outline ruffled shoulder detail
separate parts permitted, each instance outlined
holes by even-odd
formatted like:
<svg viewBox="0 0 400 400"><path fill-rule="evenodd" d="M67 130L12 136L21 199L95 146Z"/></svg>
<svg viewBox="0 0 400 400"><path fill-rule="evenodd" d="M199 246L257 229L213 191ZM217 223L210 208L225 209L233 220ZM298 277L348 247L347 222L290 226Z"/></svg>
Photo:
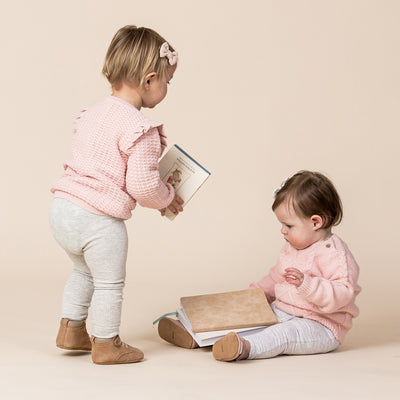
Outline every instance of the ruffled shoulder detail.
<svg viewBox="0 0 400 400"><path fill-rule="evenodd" d="M165 150L167 146L167 137L164 132L164 128L163 125L161 125L158 127L160 138L161 148L161 152L160 156L162 155Z"/></svg>
<svg viewBox="0 0 400 400"><path fill-rule="evenodd" d="M128 155L131 153L132 149L135 144L141 137L149 132L154 129L157 129L160 137L160 144L161 146L160 157L167 145L166 138L163 129L163 125L155 125L149 124L151 125L139 126L135 127L135 129L131 131L125 132L122 135L119 142L119 146L121 151Z"/></svg>
<svg viewBox="0 0 400 400"><path fill-rule="evenodd" d="M124 124L124 126L119 142L119 146L121 151L129 155L135 143L144 135L153 129L157 129L159 134L161 147L160 156L164 151L167 145L167 138L164 132L163 124L153 121L144 116L139 110L133 109L132 111L133 113L128 120L129 122Z"/></svg>

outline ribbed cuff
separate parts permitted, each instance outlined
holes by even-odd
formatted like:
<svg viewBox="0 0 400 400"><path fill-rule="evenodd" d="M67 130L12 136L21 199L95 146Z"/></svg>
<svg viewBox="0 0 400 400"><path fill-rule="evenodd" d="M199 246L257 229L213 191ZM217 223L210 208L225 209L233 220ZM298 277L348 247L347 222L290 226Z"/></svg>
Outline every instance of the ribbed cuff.
<svg viewBox="0 0 400 400"><path fill-rule="evenodd" d="M296 289L300 292L299 293L305 296L307 296L311 293L312 289L312 278L308 275L304 274L304 278L302 284Z"/></svg>

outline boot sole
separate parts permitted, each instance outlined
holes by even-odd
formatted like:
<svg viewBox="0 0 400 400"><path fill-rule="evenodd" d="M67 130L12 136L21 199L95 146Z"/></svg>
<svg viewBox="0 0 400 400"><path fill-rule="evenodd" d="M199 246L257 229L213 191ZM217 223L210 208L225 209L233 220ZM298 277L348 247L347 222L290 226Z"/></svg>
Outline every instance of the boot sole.
<svg viewBox="0 0 400 400"><path fill-rule="evenodd" d="M240 340L237 334L233 332L231 332L225 336L217 341L213 346L212 350L214 358L219 361L232 361L238 358L240 354Z"/></svg>
<svg viewBox="0 0 400 400"><path fill-rule="evenodd" d="M160 337L169 343L173 344L180 347L191 349L198 347L197 344L192 337L186 330L186 329L180 326L177 321L169 318L163 318L158 325L158 332Z"/></svg>
<svg viewBox="0 0 400 400"><path fill-rule="evenodd" d="M68 347L56 344L58 345L55 346L61 349L68 350L85 351L91 352L92 349L83 348L73 347Z"/></svg>
<svg viewBox="0 0 400 400"><path fill-rule="evenodd" d="M118 362L119 361L103 362L97 362L93 361L94 364L101 365L108 365L121 364L125 364L136 363L141 361L145 358L142 358L137 360L125 362L124 361Z"/></svg>

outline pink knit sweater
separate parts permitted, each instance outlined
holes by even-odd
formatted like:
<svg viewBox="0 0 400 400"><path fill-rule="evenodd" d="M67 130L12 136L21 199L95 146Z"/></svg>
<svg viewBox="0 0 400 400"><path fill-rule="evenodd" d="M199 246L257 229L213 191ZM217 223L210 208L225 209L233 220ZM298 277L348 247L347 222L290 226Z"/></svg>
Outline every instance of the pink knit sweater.
<svg viewBox="0 0 400 400"><path fill-rule="evenodd" d="M296 250L287 242L281 251L278 263L270 270L269 274L258 282L249 286L253 288L262 288L270 302L275 301L277 308L292 315L317 321L331 330L338 341L342 343L346 334L352 325L352 318L359 316L359 310L355 303L355 298L361 289L357 282L359 274L359 268L347 245L336 235L332 235L329 239L317 242L303 250ZM284 268L293 267L298 269L304 273L304 281L298 288L286 282L283 277Z"/></svg>
<svg viewBox="0 0 400 400"><path fill-rule="evenodd" d="M160 178L158 167L158 161L166 146L166 138L161 124L149 120L141 112L125 101L113 96L108 96L83 111L80 116L76 119L70 158L64 163L64 174L53 185L51 191L58 197L67 199L94 213L125 219L131 218L131 212L135 207L137 201L141 206L157 209L165 208L174 199L174 190L171 185L163 183Z"/></svg>

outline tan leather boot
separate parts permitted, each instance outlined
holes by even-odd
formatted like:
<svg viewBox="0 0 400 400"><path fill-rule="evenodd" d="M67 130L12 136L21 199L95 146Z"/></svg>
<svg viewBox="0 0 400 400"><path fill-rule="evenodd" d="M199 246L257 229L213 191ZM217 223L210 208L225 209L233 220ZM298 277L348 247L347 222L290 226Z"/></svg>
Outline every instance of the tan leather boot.
<svg viewBox="0 0 400 400"><path fill-rule="evenodd" d="M101 364L105 365L110 364L116 364L133 363L138 362L143 360L144 356L143 352L138 349L128 345L121 341L119 335L118 335L108 341L100 343L96 342L96 338L93 336L91 337L92 347L92 359L95 364Z"/></svg>
<svg viewBox="0 0 400 400"><path fill-rule="evenodd" d="M244 360L248 358L250 351L251 346L249 342L245 339L240 337L235 332L231 332L226 335L214 343L212 350L214 358L219 361L235 361Z"/></svg>
<svg viewBox="0 0 400 400"><path fill-rule="evenodd" d="M56 346L63 349L72 350L77 350L90 351L92 347L88 333L87 333L85 321L83 321L83 325L75 327L76 326L69 326L71 321L63 317L60 322L60 326L56 340Z"/></svg>

